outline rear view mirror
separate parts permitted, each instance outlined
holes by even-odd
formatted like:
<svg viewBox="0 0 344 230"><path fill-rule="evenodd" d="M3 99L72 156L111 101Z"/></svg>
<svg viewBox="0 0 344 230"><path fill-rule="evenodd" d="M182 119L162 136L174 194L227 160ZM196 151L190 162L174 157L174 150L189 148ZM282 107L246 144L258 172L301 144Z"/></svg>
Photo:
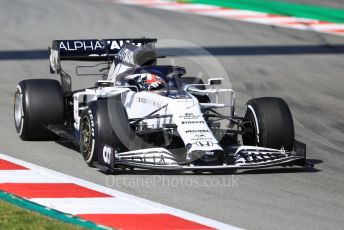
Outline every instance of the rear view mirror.
<svg viewBox="0 0 344 230"><path fill-rule="evenodd" d="M222 83L222 78L211 78L209 79L208 80L208 84L211 85L221 85Z"/></svg>

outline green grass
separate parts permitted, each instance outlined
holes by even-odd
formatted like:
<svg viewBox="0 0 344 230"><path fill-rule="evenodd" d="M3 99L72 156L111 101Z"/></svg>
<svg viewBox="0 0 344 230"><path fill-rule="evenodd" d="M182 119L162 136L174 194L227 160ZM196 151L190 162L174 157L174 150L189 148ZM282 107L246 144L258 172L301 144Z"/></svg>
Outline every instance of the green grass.
<svg viewBox="0 0 344 230"><path fill-rule="evenodd" d="M61 222L56 220L28 210L18 207L14 206L11 204L4 201L0 200L0 229L11 230L41 230L45 229L58 230L63 229L78 230L85 229L81 227L76 225Z"/></svg>
<svg viewBox="0 0 344 230"><path fill-rule="evenodd" d="M280 15L292 16L299 17L309 18L332 22L344 23L344 9L340 9L328 7L314 5L294 3L288 2L287 0L283 1L265 0L176 0L180 2L196 3L200 3L220 6L230 8L244 9L249 10L268 13Z"/></svg>

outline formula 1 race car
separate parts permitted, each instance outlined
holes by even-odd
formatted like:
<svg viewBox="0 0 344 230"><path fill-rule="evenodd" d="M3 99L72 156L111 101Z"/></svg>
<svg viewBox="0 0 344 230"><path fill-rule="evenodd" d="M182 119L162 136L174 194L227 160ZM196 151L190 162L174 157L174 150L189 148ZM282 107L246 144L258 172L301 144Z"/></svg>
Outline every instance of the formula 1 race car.
<svg viewBox="0 0 344 230"><path fill-rule="evenodd" d="M50 79L34 79L21 81L16 88L14 110L15 127L22 140L35 140L65 138L78 145L86 163L109 172L131 168L190 171L207 171L263 168L273 166L306 165L306 145L294 139L294 128L292 116L287 104L283 99L270 97L258 98L249 100L241 114L235 113L235 92L229 88L222 87L223 78L209 78L206 83L200 78L183 76L187 73L184 67L167 65L157 65L158 55L155 48L156 39L135 39L73 40L54 40L51 48L49 48L51 73L61 74L61 82ZM97 81L94 86L80 90L72 91L71 77L61 66L62 60L87 61L100 62L92 66L102 73L102 79ZM81 75L80 70L86 66L76 66L76 74Z"/></svg>

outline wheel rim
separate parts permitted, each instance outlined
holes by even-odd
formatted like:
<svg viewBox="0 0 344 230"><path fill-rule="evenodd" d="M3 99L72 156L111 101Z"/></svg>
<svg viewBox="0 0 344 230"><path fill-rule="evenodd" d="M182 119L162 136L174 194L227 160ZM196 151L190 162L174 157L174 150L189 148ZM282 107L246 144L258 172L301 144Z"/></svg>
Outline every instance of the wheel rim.
<svg viewBox="0 0 344 230"><path fill-rule="evenodd" d="M22 120L24 116L23 103L23 94L21 94L18 90L15 95L15 102L14 111L15 125L18 130L20 129L22 124Z"/></svg>
<svg viewBox="0 0 344 230"><path fill-rule="evenodd" d="M91 153L90 151L92 143L91 138L92 138L91 133L91 127L90 122L88 118L84 117L81 123L80 136L80 138L81 150L83 154L87 153L86 158L87 159L88 159Z"/></svg>

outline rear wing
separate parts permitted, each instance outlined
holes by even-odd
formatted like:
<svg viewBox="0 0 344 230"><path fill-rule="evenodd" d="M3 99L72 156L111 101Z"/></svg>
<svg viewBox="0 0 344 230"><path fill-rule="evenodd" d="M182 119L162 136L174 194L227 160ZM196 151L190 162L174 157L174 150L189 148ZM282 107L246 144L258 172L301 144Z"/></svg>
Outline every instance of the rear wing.
<svg viewBox="0 0 344 230"><path fill-rule="evenodd" d="M50 73L56 73L61 74L63 71L61 65L61 60L88 61L112 61L114 57L125 43L130 43L139 46L150 44L153 48L155 43L156 43L158 39L144 38L134 39L107 39L97 40L93 39L79 40L53 40L52 47L49 47Z"/></svg>

